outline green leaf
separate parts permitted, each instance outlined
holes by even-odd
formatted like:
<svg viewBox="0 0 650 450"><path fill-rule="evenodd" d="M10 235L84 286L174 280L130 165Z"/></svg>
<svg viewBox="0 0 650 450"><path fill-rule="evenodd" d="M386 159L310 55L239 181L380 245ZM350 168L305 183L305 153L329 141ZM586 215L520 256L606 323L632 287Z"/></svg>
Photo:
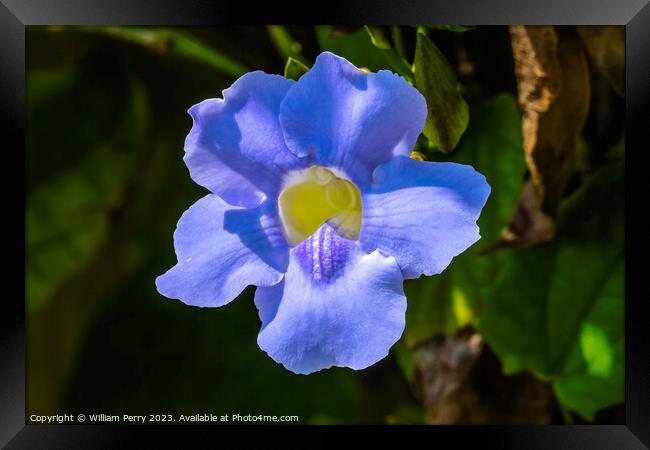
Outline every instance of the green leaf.
<svg viewBox="0 0 650 450"><path fill-rule="evenodd" d="M288 57L284 70L284 74L285 78L297 80L305 73L309 70L309 67L297 60L291 57Z"/></svg>
<svg viewBox="0 0 650 450"><path fill-rule="evenodd" d="M389 39L385 36L383 31L380 27L376 26L364 26L369 35L373 44L378 48L385 50L392 49L392 46Z"/></svg>
<svg viewBox="0 0 650 450"><path fill-rule="evenodd" d="M247 67L238 61L212 48L190 34L171 28L118 26L82 26L77 28L86 32L102 34L142 46L160 54L170 54L187 58L207 65L225 74L238 77L250 71Z"/></svg>
<svg viewBox="0 0 650 450"><path fill-rule="evenodd" d="M382 51L373 45L365 29L360 29L352 33L342 36L330 36L331 26L316 26L315 29L321 51L328 51L345 58L359 68L366 68L372 71L390 68Z"/></svg>
<svg viewBox="0 0 650 450"><path fill-rule="evenodd" d="M456 151L450 155L434 154L436 160L469 164L485 175L491 187L491 193L478 221L482 239L464 253L456 257L445 271L439 275L407 281L405 285L408 301L405 337L407 344L412 346L438 334L452 334L465 325L473 321L482 296L481 289L489 284L501 268L502 254L479 255L479 250L498 238L502 227L507 224L517 200L525 170L519 114L514 96L503 94L489 100L472 105L471 113L474 118Z"/></svg>
<svg viewBox="0 0 650 450"><path fill-rule="evenodd" d="M487 342L500 358L506 373L531 370L540 378L552 381L558 397L566 406L590 420L597 410L623 400L623 316L624 181L622 163L599 170L586 184L563 203L557 223L557 237L552 243L531 249L513 252L489 292L478 325Z"/></svg>
<svg viewBox="0 0 650 450"><path fill-rule="evenodd" d="M328 51L345 58L358 67L367 69L374 72L384 69L390 70L404 77L412 84L413 80L413 74L409 65L391 45L388 39L378 27L365 27L347 35L334 37L330 34L332 26L316 26L316 32L320 47L322 51ZM374 45L374 41L380 45Z"/></svg>
<svg viewBox="0 0 650 450"><path fill-rule="evenodd" d="M372 26L364 26L374 46L382 51L390 68L407 79L411 83L413 83L413 73L408 63L397 50L393 48L388 37L384 33L380 27Z"/></svg>
<svg viewBox="0 0 650 450"><path fill-rule="evenodd" d="M249 68L238 61L212 48L191 35L172 29L157 30L159 34L158 38L168 43L170 53L201 62L221 72L234 77L238 77L250 71ZM144 32L151 31L148 27Z"/></svg>
<svg viewBox="0 0 650 450"><path fill-rule="evenodd" d="M623 294L624 290L624 265L622 261L608 278L589 313L580 328L579 335L565 364L562 376L555 381L554 390L559 400L567 407L575 411L588 420L593 420L596 412L604 407L624 401L624 332L623 328L624 316Z"/></svg>
<svg viewBox="0 0 650 450"><path fill-rule="evenodd" d="M302 45L293 38L285 26L272 25L267 27L268 32L275 47L279 54L284 58L290 58L304 64L307 62L306 58L301 55Z"/></svg>
<svg viewBox="0 0 650 450"><path fill-rule="evenodd" d="M115 124L106 128L111 131L108 136L95 137L95 143L85 142L81 139L80 144L89 146L78 150L78 160L65 170L56 172L28 193L26 211L26 236L27 258L26 267L27 309L39 309L72 276L80 271L92 260L103 243L110 227L111 213L124 202L123 193L126 182L132 172L138 148L142 145L148 118L148 104L143 89L136 85L126 86L127 91L112 92L114 96L127 98L125 110L120 115L114 116ZM80 92L78 83L56 83L49 84L56 92L42 91L43 98L34 102L54 102L61 98L74 97L73 92ZM66 123L66 132L73 136L83 136L85 127L93 128L93 124L87 124L88 116L77 114L59 118ZM38 155L66 150L65 148L53 147L49 149L30 147ZM55 115L66 110L57 110L57 103L49 103L51 110ZM92 103L93 98L85 98L86 102Z"/></svg>
<svg viewBox="0 0 650 450"><path fill-rule="evenodd" d="M416 86L425 98L428 110L427 119L423 133L442 153L447 153L454 149L468 125L469 119L469 107L459 92L457 79L453 70L443 55L425 34L417 33L417 38L414 68Z"/></svg>

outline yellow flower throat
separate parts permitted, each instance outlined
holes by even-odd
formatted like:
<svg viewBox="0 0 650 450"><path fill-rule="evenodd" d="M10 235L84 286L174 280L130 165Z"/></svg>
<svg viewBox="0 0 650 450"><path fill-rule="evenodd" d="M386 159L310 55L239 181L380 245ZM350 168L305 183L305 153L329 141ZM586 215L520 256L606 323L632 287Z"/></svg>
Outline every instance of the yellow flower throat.
<svg viewBox="0 0 650 450"><path fill-rule="evenodd" d="M349 239L357 239L360 231L362 206L360 191L351 181L338 177L329 169L318 166L313 166L291 176L279 196L279 212L289 244L295 246L309 237L326 221L342 236Z"/></svg>

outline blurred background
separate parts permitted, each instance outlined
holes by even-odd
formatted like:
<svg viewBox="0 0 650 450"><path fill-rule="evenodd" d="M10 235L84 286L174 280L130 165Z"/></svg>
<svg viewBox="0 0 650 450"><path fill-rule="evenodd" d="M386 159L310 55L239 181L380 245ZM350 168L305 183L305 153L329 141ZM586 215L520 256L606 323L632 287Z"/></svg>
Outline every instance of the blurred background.
<svg viewBox="0 0 650 450"><path fill-rule="evenodd" d="M191 414L195 413L298 415L302 424L360 423L415 424L434 423L624 423L623 339L624 335L624 32L622 27L469 27L451 25L422 27L278 26L191 28L85 27L27 27L27 101L26 204L27 402L28 413ZM215 309L191 307L158 295L153 280L176 262L171 237L181 213L207 192L193 183L182 160L184 140L192 125L186 109L206 98L215 98L246 71L261 70L297 79L324 49L345 57L361 68L399 72L425 95L429 111L427 125L412 158L469 163L486 176L493 190L479 222L482 239L454 261L443 274L407 282L408 307L406 332L387 358L363 371L335 368L307 376L295 375L274 362L255 343L260 325L250 286L231 304Z"/></svg>

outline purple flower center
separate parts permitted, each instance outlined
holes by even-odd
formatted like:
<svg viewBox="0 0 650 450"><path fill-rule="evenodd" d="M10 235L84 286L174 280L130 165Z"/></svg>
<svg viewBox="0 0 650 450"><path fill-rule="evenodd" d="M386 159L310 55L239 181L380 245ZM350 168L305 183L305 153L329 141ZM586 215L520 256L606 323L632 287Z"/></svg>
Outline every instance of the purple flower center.
<svg viewBox="0 0 650 450"><path fill-rule="evenodd" d="M353 246L353 241L343 238L328 224L324 224L310 237L297 246L294 251L300 266L315 282L328 282L336 278L342 274L345 269L348 257Z"/></svg>

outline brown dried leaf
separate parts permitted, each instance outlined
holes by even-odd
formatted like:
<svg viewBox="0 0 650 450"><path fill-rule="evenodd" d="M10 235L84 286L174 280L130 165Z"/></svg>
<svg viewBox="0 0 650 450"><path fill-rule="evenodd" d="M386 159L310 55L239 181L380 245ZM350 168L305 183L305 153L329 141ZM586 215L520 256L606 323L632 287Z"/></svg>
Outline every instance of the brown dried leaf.
<svg viewBox="0 0 650 450"><path fill-rule="evenodd" d="M425 407L431 420L440 414L439 407L447 397L454 393L464 382L469 372L483 349L483 340L478 333L471 332L448 336L440 336L436 339L430 340L418 346L414 351L414 356L418 372L419 385L421 386Z"/></svg>
<svg viewBox="0 0 650 450"><path fill-rule="evenodd" d="M427 422L433 424L490 424L501 423L546 424L551 422L555 406L551 386L538 380L531 373L522 373L514 375L504 375L498 359L485 345L482 336L470 328L466 328L454 336L440 336L418 346L414 351L417 370L416 375L427 414Z"/></svg>
<svg viewBox="0 0 650 450"><path fill-rule="evenodd" d="M552 239L554 234L553 220L566 187L577 166L579 150L579 140L589 108L591 90L588 67L585 54L575 30L567 27L539 26L510 26L522 117L523 146L530 177L520 196L519 202L508 226L503 232L502 241L494 246L530 246Z"/></svg>

